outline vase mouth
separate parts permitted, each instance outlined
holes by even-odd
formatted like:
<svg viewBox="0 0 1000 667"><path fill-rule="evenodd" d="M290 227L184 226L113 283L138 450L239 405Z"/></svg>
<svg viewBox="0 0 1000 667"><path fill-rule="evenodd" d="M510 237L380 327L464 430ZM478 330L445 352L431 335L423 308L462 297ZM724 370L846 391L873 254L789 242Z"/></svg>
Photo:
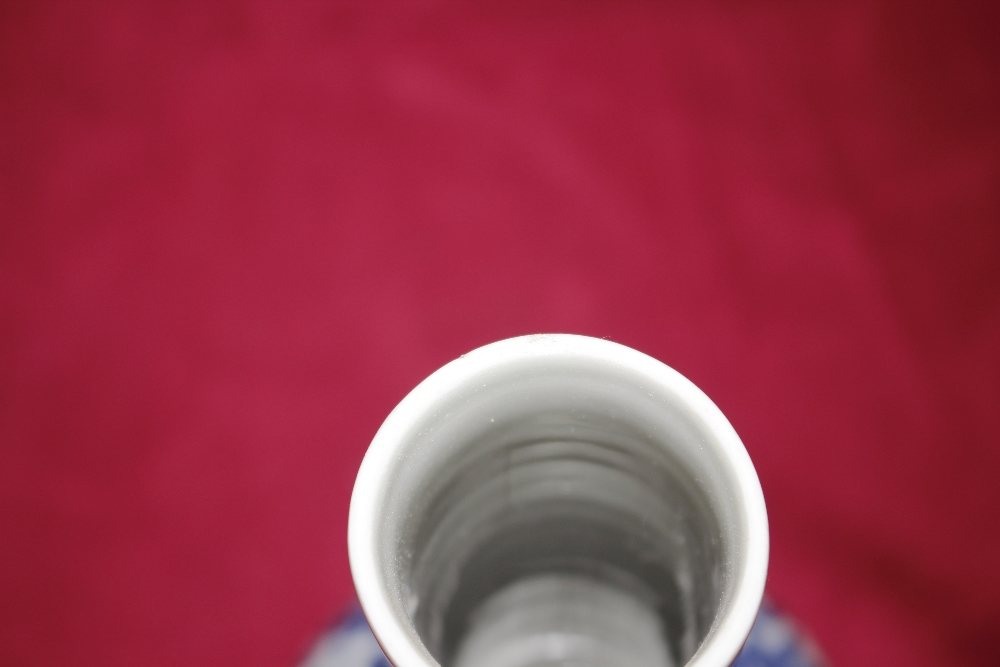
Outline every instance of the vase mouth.
<svg viewBox="0 0 1000 667"><path fill-rule="evenodd" d="M526 638L503 635L503 623L483 630L476 619L500 617L481 612L497 607L496 599L534 599L523 582L544 581L550 590L596 590L607 599L617 599L608 586L630 597L661 629L668 664L695 667L720 667L732 663L749 633L761 601L768 560L767 516L759 481L745 448L722 412L691 382L654 358L607 340L564 334L512 338L477 349L444 366L418 385L390 414L374 438L359 471L352 498L348 532L350 562L359 601L386 656L395 667L454 667L455 656L468 654L468 645L487 646L482 637L505 637L519 646L543 646ZM587 623L571 607L556 616L578 618L575 625L547 631L586 633Z"/></svg>

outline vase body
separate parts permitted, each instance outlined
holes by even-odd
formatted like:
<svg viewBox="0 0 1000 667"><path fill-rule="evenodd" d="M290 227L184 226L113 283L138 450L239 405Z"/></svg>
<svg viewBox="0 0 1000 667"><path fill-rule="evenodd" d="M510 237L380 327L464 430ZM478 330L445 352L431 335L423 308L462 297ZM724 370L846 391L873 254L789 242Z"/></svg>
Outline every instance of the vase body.
<svg viewBox="0 0 1000 667"><path fill-rule="evenodd" d="M724 667L733 663L750 632L762 598L768 555L767 517L758 479L743 444L718 408L690 382L657 360L612 342L573 335L540 335L510 339L480 348L443 367L414 389L390 414L372 442L359 471L352 499L348 533L351 566L362 610L388 661L396 667L523 667L550 665L638 667Z"/></svg>

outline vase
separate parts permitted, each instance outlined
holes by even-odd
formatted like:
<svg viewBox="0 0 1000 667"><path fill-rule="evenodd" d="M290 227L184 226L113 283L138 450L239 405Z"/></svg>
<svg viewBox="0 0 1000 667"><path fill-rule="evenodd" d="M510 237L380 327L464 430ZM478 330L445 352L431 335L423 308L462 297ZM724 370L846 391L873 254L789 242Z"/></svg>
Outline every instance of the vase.
<svg viewBox="0 0 1000 667"><path fill-rule="evenodd" d="M716 405L690 381L650 356L606 340L573 335L535 335L504 340L472 351L433 373L398 404L377 432L360 466L351 501L348 534L350 565L362 611L387 661L395 667L523 667L549 665L640 667L724 667L734 663L751 631L762 600L768 560L768 524L763 495L754 467L736 432Z"/></svg>

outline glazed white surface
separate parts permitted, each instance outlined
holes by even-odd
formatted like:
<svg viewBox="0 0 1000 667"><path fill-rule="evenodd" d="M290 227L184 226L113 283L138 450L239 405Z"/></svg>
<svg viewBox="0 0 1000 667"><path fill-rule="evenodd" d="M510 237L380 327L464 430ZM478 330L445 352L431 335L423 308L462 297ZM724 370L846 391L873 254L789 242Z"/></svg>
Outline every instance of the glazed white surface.
<svg viewBox="0 0 1000 667"><path fill-rule="evenodd" d="M391 413L375 437L358 474L352 500L348 535L352 571L362 608L387 657L397 667L431 667L457 641L448 608L482 602L469 587L469 571L484 579L507 566L507 560L489 561L490 552L513 541L529 545L547 539L541 526L579 525L570 538L592 529L598 532L583 560L589 569L607 559L612 578L638 560L626 548L609 552L599 545L625 532L638 540L660 571L673 578L667 606L675 619L675 647L691 667L721 667L732 662L749 633L762 596L768 556L767 518L760 486L747 453L728 421L704 393L671 368L630 348L599 339L568 335L539 335L506 340L480 348L443 367L414 389ZM557 556L564 563L570 554L552 552L555 547L539 547L537 562ZM538 563L512 564L530 574Z"/></svg>

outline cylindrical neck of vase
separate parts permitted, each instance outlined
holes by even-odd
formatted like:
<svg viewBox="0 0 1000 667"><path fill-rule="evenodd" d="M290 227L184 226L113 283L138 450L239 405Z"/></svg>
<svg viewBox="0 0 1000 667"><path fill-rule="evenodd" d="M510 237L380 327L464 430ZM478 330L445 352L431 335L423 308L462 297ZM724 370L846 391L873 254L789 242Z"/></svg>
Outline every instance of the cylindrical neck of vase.
<svg viewBox="0 0 1000 667"><path fill-rule="evenodd" d="M414 389L387 418L369 448L358 475L351 504L349 538L351 566L359 598L376 638L394 667L523 667L561 664L626 667L725 667L735 659L751 628L763 594L768 555L767 517L760 485L744 446L722 412L692 382L653 358L609 341L570 335L539 335L506 340L480 348L443 367Z"/></svg>

